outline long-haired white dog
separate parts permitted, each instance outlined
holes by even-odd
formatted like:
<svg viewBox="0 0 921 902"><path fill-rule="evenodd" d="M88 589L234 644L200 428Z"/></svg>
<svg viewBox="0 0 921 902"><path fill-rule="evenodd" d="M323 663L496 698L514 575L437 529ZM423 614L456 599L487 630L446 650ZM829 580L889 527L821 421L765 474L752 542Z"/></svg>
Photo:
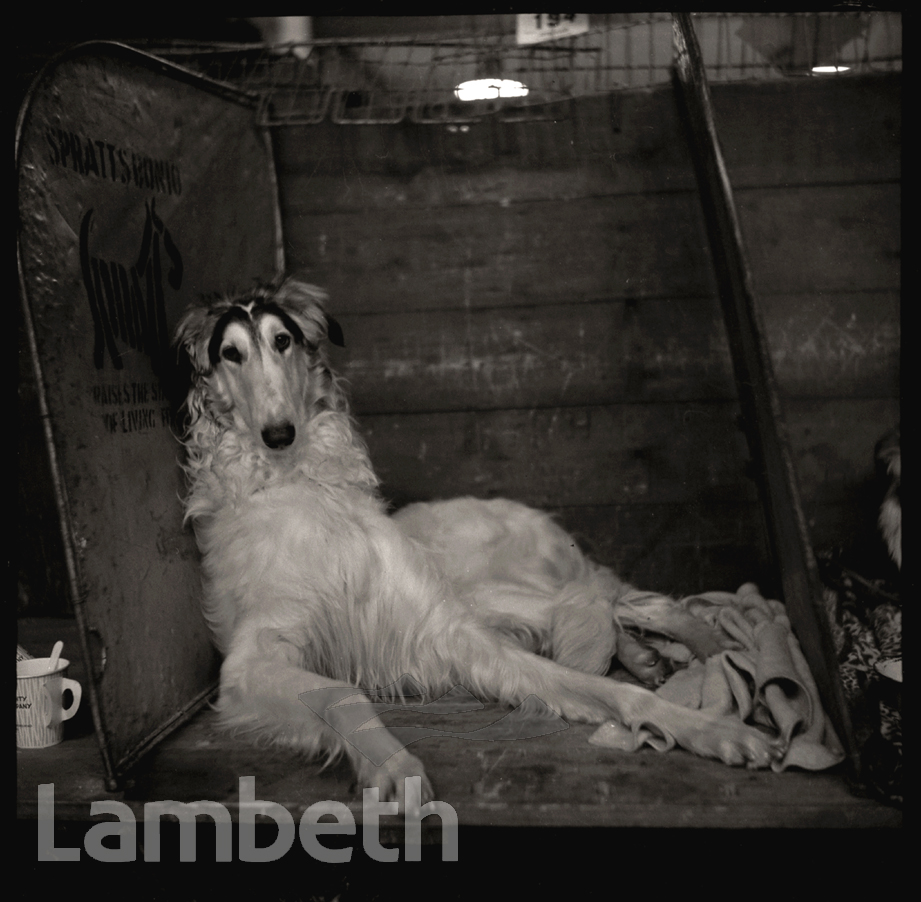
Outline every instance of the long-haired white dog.
<svg viewBox="0 0 921 902"><path fill-rule="evenodd" d="M670 744L735 765L765 767L782 752L771 737L736 720L674 705L645 688L604 677L615 652L639 673L648 665L619 624L639 624L678 638L702 654L715 650L715 633L662 596L641 594L581 554L574 540L548 516L511 501L465 499L412 505L389 517L365 447L352 424L342 388L327 364L324 341L342 341L339 327L324 311L325 295L316 287L291 280L187 310L178 327L177 340L193 362L193 384L188 396L187 471L191 483L186 505L203 556L204 612L223 659L218 706L222 722L230 729L327 757L348 754L362 786L379 788L382 798L402 797L405 777L420 776L423 800L432 794L422 766L373 716L361 729L374 729L379 753L369 757L343 738L354 726L348 712L369 709L345 704L321 717L299 697L308 692L393 687L408 676L434 696L461 685L478 696L515 706L535 697L565 719L595 723L616 720L632 728L648 727Z"/></svg>

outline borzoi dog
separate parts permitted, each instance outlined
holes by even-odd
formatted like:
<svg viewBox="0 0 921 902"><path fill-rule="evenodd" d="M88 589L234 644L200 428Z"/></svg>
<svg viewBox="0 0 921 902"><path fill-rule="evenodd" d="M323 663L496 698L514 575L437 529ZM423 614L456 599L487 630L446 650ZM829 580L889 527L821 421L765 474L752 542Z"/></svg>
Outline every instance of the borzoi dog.
<svg viewBox="0 0 921 902"><path fill-rule="evenodd" d="M342 340L338 325L324 312L325 293L301 282L291 280L186 310L176 336L193 364L193 384L187 399L186 468L191 485L185 506L202 554L205 616L223 658L217 707L226 728L330 758L349 755L362 787L379 788L382 799L401 797L405 777L420 776L423 800L432 796L422 763L390 735L376 716L361 729L374 729L386 753L371 760L343 737L352 705L339 706L341 722L321 717L298 697L316 690L375 690L396 685L407 676L434 696L460 686L483 698L514 706L536 699L565 719L594 723L616 720L633 729L650 728L668 748L674 744L733 765L765 767L783 751L770 736L739 721L672 704L644 687L604 677L615 654L640 673L648 664L621 625L636 623L679 638L703 656L720 647L714 631L661 596L639 593L581 554L574 540L548 516L509 500L460 500L414 504L390 517L365 447L352 422L340 382L328 367L323 342Z"/></svg>

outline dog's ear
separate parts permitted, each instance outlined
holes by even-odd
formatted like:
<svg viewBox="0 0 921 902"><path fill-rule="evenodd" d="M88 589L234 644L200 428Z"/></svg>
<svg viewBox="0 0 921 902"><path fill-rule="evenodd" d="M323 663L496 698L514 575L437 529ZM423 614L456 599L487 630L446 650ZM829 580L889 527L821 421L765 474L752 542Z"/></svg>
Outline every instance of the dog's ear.
<svg viewBox="0 0 921 902"><path fill-rule="evenodd" d="M289 278L283 282L273 296L273 300L284 308L302 328L307 335L315 335L318 339L325 337L337 346L344 347L344 338L341 326L325 309L329 297L323 289L294 278Z"/></svg>
<svg viewBox="0 0 921 902"><path fill-rule="evenodd" d="M201 375L210 372L210 362L208 356L208 344L214 323L208 307L199 305L194 305L187 308L181 317L176 327L174 343L179 351L184 351L195 371Z"/></svg>

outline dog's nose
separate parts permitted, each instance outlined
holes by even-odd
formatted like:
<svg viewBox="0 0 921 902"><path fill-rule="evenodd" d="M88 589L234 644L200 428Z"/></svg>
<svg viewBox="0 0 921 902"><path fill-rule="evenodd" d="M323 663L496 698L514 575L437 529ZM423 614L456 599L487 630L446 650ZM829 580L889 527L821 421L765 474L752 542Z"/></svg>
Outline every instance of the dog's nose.
<svg viewBox="0 0 921 902"><path fill-rule="evenodd" d="M293 424L289 423L272 424L263 429L262 434L262 438L266 446L276 450L288 447L294 440L296 432Z"/></svg>

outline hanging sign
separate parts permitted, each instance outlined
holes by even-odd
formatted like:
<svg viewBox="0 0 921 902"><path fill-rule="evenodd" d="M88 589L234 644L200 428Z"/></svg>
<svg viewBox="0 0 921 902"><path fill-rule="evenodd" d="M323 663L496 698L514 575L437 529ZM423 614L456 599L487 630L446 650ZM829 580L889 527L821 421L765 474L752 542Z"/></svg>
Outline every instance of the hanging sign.
<svg viewBox="0 0 921 902"><path fill-rule="evenodd" d="M589 29L589 14L543 14L517 14L517 43L521 45L532 44L555 40L587 33Z"/></svg>

